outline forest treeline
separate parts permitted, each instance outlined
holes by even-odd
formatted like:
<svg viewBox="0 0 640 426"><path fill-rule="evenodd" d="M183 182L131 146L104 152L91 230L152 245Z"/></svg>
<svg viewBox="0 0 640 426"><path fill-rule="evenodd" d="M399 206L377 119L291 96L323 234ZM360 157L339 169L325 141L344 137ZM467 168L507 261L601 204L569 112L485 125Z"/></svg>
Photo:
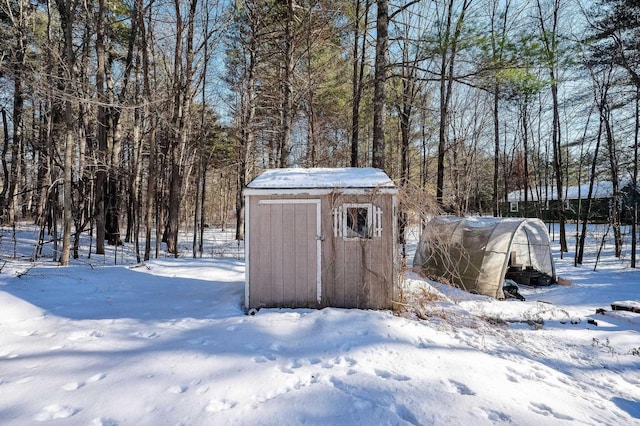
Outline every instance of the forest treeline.
<svg viewBox="0 0 640 426"><path fill-rule="evenodd" d="M279 167L378 167L387 171L401 189L400 218L401 236L412 212L425 209L453 213L503 215L508 193L521 189L525 203L541 188L552 188L561 198L569 186L589 185L591 195L597 182L608 181L614 186L608 215L622 252L621 214L637 218L637 199L621 208L621 186L637 188L640 91L640 2L633 0L409 0L8 0L0 3L1 221L5 227L27 220L40 225L42 241L50 234L61 265L79 255L79 234L90 231L95 237L94 253L104 253L105 245L134 242L139 261L158 256L161 241L177 257L179 231L193 231L193 256L202 255L202 234L207 225L236 227L237 238L242 240L243 188L261 169ZM555 203L562 251L567 251L565 203ZM585 224L592 204L588 195L576 215ZM633 219L631 265L635 267L636 228Z"/></svg>

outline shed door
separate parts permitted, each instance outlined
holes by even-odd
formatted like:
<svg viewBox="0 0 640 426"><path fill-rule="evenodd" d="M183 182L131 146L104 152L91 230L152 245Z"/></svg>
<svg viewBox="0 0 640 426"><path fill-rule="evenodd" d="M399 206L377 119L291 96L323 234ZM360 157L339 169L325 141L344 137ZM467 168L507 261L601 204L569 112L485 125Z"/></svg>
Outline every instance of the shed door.
<svg viewBox="0 0 640 426"><path fill-rule="evenodd" d="M250 303L252 307L315 307L320 303L321 281L320 259L321 243L320 199L270 199L259 201L257 207L251 211L252 224L250 238L251 245L249 270L250 284Z"/></svg>

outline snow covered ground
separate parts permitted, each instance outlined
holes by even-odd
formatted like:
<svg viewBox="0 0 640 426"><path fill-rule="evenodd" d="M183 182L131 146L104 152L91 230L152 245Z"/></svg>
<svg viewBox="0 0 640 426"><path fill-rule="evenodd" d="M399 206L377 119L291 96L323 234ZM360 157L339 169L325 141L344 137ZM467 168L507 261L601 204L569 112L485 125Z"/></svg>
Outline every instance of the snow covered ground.
<svg viewBox="0 0 640 426"><path fill-rule="evenodd" d="M0 252L0 425L26 425L43 423L77 425L277 425L289 424L436 425L537 424L640 425L640 315L610 310L611 301L640 301L640 272L627 268L628 259L616 260L607 246L595 273L593 249L586 265L574 269L571 257L558 261L558 274L573 281L573 285L521 289L528 301L501 301L475 296L408 274L404 285L409 305L405 313L338 309L262 310L255 316L245 316L242 306L244 290L244 261L231 257L160 259L134 266L130 251L75 261L72 267L62 268L44 260L34 265L25 258L13 258L9 232L3 229ZM16 242L17 255L33 253L32 233L24 231ZM210 248L210 254L224 254L224 249Z"/></svg>

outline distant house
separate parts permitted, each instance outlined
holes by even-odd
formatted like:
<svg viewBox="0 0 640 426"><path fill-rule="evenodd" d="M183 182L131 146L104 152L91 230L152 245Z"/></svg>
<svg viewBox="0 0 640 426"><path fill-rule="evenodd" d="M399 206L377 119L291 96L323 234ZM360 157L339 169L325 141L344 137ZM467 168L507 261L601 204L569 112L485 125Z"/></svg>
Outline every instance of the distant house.
<svg viewBox="0 0 640 426"><path fill-rule="evenodd" d="M525 203L524 190L513 191L508 194L506 203L502 202L502 216L507 217L537 217L546 221L558 220L558 204L562 201L565 218L569 220L577 220L581 205L584 210L589 192L589 183L578 186L570 186L563 189L564 194L559 201L556 186L542 186L529 188L528 199ZM608 222L614 197L612 181L602 181L596 183L593 189L591 209L589 216L590 222ZM619 199L623 221L629 220L628 213L630 202L633 198L633 186L630 182L620 183L621 193Z"/></svg>
<svg viewBox="0 0 640 426"><path fill-rule="evenodd" d="M397 190L393 182L382 170L371 168L292 168L267 170L250 182L244 192L246 200L245 241L246 271L245 306L247 310L269 307L310 308L332 307L386 309L393 308L395 284L396 198Z"/></svg>

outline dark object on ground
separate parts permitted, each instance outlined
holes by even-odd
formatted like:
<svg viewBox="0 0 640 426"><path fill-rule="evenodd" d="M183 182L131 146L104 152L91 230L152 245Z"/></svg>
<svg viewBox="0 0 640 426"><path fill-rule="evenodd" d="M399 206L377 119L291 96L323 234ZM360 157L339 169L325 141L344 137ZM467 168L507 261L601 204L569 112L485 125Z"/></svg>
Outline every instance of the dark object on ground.
<svg viewBox="0 0 640 426"><path fill-rule="evenodd" d="M506 279L512 280L519 284L533 286L548 286L555 283L554 279L549 275L539 271L529 266L524 269L519 266L510 266L505 276Z"/></svg>
<svg viewBox="0 0 640 426"><path fill-rule="evenodd" d="M512 299L517 299L523 301L525 300L524 296L523 296L519 293L519 289L516 284L509 283L505 283L503 287L505 298L509 299L514 298Z"/></svg>
<svg viewBox="0 0 640 426"><path fill-rule="evenodd" d="M638 313L640 314L640 305L636 302L613 302L611 305L612 310L616 310L627 311L631 312Z"/></svg>

